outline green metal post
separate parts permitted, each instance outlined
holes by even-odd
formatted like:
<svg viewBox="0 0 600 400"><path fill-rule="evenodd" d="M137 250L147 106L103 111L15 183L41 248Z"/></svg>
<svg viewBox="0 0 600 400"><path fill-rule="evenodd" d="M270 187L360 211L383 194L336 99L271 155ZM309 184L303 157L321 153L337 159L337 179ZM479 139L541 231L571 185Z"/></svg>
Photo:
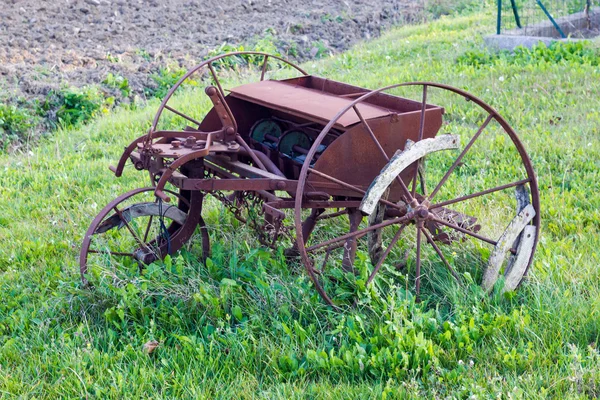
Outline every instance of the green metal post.
<svg viewBox="0 0 600 400"><path fill-rule="evenodd" d="M497 0L498 9L497 14L497 34L500 35L501 31L501 22L502 4L502 0Z"/></svg>
<svg viewBox="0 0 600 400"><path fill-rule="evenodd" d="M562 38L566 38L566 36L558 24L542 3L541 0L536 0L538 4L543 11L552 23L557 31L558 31L561 37Z"/></svg>
<svg viewBox="0 0 600 400"><path fill-rule="evenodd" d="M522 28L519 15L518 12L518 8L516 2L516 0L511 0L511 4L513 12L515 19L516 24L518 28Z"/></svg>

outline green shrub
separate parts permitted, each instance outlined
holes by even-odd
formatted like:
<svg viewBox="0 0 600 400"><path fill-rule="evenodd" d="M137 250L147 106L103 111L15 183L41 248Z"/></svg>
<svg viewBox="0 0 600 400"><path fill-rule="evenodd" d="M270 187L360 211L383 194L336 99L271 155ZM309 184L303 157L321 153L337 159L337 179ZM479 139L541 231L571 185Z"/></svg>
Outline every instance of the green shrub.
<svg viewBox="0 0 600 400"><path fill-rule="evenodd" d="M19 107L15 105L8 105L0 104L0 148L3 149L9 144L18 140L23 140L28 131L36 125L36 118L27 109Z"/></svg>
<svg viewBox="0 0 600 400"><path fill-rule="evenodd" d="M115 75L111 73L108 73L107 76L102 83L111 88L120 90L123 97L128 97L131 93L131 89L129 83L127 79L120 75Z"/></svg>
<svg viewBox="0 0 600 400"><path fill-rule="evenodd" d="M557 63L564 62L576 64L583 64L587 65L598 66L600 62L600 51L590 46L591 43L587 41L581 41L577 42L554 42L547 46L541 42L530 49L520 46L515 49L512 58L515 63L522 64L529 64L542 62L551 63Z"/></svg>
<svg viewBox="0 0 600 400"><path fill-rule="evenodd" d="M56 112L56 118L59 125L66 127L77 126L92 119L102 110L106 100L102 94L95 87L88 87L81 89L69 89L61 91L56 96L60 105Z"/></svg>
<svg viewBox="0 0 600 400"><path fill-rule="evenodd" d="M330 51L323 41L320 40L312 43L312 48L311 52L314 53L313 57L317 59L323 58L328 56L332 53Z"/></svg>
<svg viewBox="0 0 600 400"><path fill-rule="evenodd" d="M151 77L157 85L155 88L145 88L146 95L152 97L163 98L168 92L179 80L186 73L185 69L177 67L170 67L169 66L160 68L158 72L151 75ZM188 80L186 83L190 83L195 81Z"/></svg>

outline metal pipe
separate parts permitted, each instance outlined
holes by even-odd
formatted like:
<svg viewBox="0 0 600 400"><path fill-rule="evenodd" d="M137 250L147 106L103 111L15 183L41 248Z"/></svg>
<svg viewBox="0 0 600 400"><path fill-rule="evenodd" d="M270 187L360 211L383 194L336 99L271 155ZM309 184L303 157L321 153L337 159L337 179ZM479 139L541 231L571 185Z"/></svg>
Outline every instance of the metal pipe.
<svg viewBox="0 0 600 400"><path fill-rule="evenodd" d="M243 149L245 149L248 155L257 166L261 169L266 171L267 170L261 161L256 156L254 153L242 137L238 134L237 133L236 138L237 142L241 145Z"/></svg>
<svg viewBox="0 0 600 400"><path fill-rule="evenodd" d="M502 4L502 0L497 0L497 35L500 35L501 31L501 22Z"/></svg>
<svg viewBox="0 0 600 400"><path fill-rule="evenodd" d="M520 23L520 18L518 12L518 8L515 0L511 0L511 5L515 19L516 24L518 28L522 28L521 21Z"/></svg>
<svg viewBox="0 0 600 400"><path fill-rule="evenodd" d="M537 3L552 23L562 38L566 38L567 37L562 30L558 24L543 4L542 4L541 0L536 0Z"/></svg>
<svg viewBox="0 0 600 400"><path fill-rule="evenodd" d="M302 154L307 155L309 151L310 150L308 150L297 145L293 145L291 149Z"/></svg>
<svg viewBox="0 0 600 400"><path fill-rule="evenodd" d="M267 155L257 150L251 149L254 155L261 161L268 172L275 174L285 179L285 174L277 167ZM241 148L238 150L238 154L244 155L252 157L245 148Z"/></svg>

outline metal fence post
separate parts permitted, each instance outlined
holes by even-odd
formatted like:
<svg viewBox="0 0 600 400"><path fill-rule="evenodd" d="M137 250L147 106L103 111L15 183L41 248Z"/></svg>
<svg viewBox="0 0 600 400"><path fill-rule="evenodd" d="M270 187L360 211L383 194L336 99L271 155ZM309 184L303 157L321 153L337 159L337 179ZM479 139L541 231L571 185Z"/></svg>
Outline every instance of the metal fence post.
<svg viewBox="0 0 600 400"><path fill-rule="evenodd" d="M558 31L561 37L562 38L566 38L566 36L558 24L546 8L542 3L541 0L536 0L538 4L543 11L552 23L557 31Z"/></svg>
<svg viewBox="0 0 600 400"><path fill-rule="evenodd" d="M518 12L518 8L516 2L516 0L511 0L511 4L517 27L521 29L522 28L519 15Z"/></svg>
<svg viewBox="0 0 600 400"><path fill-rule="evenodd" d="M501 31L501 22L502 4L502 0L497 0L498 9L497 14L497 34L500 35Z"/></svg>

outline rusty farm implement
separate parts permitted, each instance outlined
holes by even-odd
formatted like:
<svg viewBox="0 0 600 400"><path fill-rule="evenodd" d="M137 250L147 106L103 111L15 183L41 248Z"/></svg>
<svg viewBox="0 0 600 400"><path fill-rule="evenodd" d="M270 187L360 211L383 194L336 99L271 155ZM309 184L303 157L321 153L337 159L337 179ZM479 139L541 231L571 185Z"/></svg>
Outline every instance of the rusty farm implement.
<svg viewBox="0 0 600 400"><path fill-rule="evenodd" d="M428 276L444 273L460 282L468 273L488 291L501 282L503 291L518 287L532 262L540 228L538 188L531 162L514 130L492 107L461 89L430 82L403 83L371 90L307 74L303 69L278 57L260 53L231 53L207 60L184 75L163 99L148 133L129 143L113 171L118 178L129 161L138 170L149 171L151 184L116 197L94 219L85 236L80 255L81 278L85 285L94 280L91 270L128 264L142 268L192 243L202 259L210 256L211 228L206 216L207 200L220 204L254 231L261 244L271 247L284 246L291 262L301 262L324 302L337 307L354 302L355 291L374 283L384 288L388 276L394 279L408 271L418 296ZM193 75L203 77L212 107L203 117L192 117L174 107L171 101L174 91ZM262 62L255 81L224 89L220 78L223 59L245 55L261 58ZM172 113L183 124L177 130L159 128L165 113ZM274 66L295 72L295 78L267 79ZM451 106L444 108L429 101L434 93ZM398 95L402 90L412 93L416 100Z"/></svg>

